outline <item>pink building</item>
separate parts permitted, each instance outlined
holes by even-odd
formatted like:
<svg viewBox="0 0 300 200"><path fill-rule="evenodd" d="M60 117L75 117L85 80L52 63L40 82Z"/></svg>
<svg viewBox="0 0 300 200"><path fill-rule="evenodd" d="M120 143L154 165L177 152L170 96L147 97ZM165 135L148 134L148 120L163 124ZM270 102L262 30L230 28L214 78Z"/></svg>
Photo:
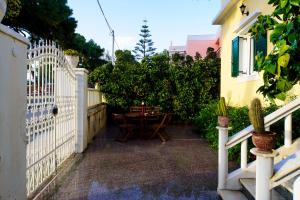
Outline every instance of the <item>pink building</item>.
<svg viewBox="0 0 300 200"><path fill-rule="evenodd" d="M189 55L194 57L196 55L196 51L200 53L202 57L205 57L206 55L207 48L210 47L214 48L216 52L219 48L219 44L218 37L215 35L189 35L187 39L186 50L187 55Z"/></svg>
<svg viewBox="0 0 300 200"><path fill-rule="evenodd" d="M204 57L206 56L206 52L208 47L211 47L215 49L215 51L219 50L220 46L219 45L219 39L217 35L188 35L187 40L187 42L185 46L174 46L172 44L169 48L169 51L171 55L175 53L181 53L179 54L189 55L193 57L196 55L196 52L199 52L203 58Z"/></svg>

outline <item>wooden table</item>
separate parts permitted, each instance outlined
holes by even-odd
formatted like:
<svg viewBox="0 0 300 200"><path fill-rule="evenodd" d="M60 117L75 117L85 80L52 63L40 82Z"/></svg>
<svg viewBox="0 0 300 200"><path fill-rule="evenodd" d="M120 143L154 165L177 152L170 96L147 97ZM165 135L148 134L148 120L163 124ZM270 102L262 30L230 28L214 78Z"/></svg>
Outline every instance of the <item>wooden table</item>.
<svg viewBox="0 0 300 200"><path fill-rule="evenodd" d="M126 113L125 116L129 121L139 121L140 125L140 132L143 133L146 129L149 121L158 121L162 114L160 113L152 113L154 114L149 113L145 113L143 114L139 112L128 112L130 113Z"/></svg>

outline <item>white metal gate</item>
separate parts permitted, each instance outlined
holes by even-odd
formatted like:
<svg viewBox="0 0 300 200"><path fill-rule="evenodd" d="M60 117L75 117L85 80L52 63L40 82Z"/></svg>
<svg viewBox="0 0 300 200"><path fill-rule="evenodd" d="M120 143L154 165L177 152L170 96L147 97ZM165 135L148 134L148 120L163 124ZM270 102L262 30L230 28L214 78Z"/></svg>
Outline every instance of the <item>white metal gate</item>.
<svg viewBox="0 0 300 200"><path fill-rule="evenodd" d="M56 171L57 167L75 151L76 114L75 110L76 104L76 93L75 89L76 83L74 72L65 59L63 52L56 43L49 41L41 41L29 47L28 54L27 77L27 114L26 118L27 144L27 193L28 195L35 191L40 185Z"/></svg>

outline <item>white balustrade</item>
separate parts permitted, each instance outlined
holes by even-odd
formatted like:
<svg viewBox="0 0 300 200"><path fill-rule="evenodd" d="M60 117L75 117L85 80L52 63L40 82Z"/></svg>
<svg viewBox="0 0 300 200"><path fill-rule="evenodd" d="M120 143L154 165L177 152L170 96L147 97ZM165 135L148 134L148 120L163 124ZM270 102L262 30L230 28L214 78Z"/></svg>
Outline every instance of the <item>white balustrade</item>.
<svg viewBox="0 0 300 200"><path fill-rule="evenodd" d="M240 165L243 172L250 166L247 162L248 152L248 140L251 136L252 131L254 130L252 124L244 129L229 138L228 137L228 131L226 128L216 127L219 131L219 170L218 189L231 189L226 184L228 176L228 150L236 145L241 144L241 161ZM264 118L266 131L270 131L270 126L275 123L284 118L284 146L287 147L291 146L292 142L292 113L300 109L300 98L296 99L268 115ZM268 158L265 156L257 156L256 167L257 167L256 172L257 178L256 182L256 186L258 193L262 193L263 196L259 196L258 199L269 199L270 185L270 178L272 173L270 165L273 167L273 158ZM239 183L235 182L229 185L234 185L232 189L236 189L235 185L239 185ZM234 181L238 181L238 179L234 179ZM298 188L297 191L300 191Z"/></svg>
<svg viewBox="0 0 300 200"><path fill-rule="evenodd" d="M243 170L247 168L248 162L248 158L247 160L248 154L248 141L247 139L245 140L241 143L241 169L243 169Z"/></svg>
<svg viewBox="0 0 300 200"><path fill-rule="evenodd" d="M228 142L228 134L229 128L223 127L217 127L219 134L219 139L218 143L219 147L218 154L218 167L219 165L218 172L218 190L226 189L226 184L228 173L228 151L226 147L226 143Z"/></svg>
<svg viewBox="0 0 300 200"><path fill-rule="evenodd" d="M288 115L286 118L285 116L284 125L284 143L285 147L289 147L292 143L292 114Z"/></svg>
<svg viewBox="0 0 300 200"><path fill-rule="evenodd" d="M251 153L255 155L257 157L256 166L256 190L255 199L258 200L271 200L270 179L273 175L273 172L274 158L277 154L276 150L271 153L263 153L259 152L256 148L252 148L254 149L251 149Z"/></svg>
<svg viewBox="0 0 300 200"><path fill-rule="evenodd" d="M293 200L300 200L300 175L295 181L293 185Z"/></svg>

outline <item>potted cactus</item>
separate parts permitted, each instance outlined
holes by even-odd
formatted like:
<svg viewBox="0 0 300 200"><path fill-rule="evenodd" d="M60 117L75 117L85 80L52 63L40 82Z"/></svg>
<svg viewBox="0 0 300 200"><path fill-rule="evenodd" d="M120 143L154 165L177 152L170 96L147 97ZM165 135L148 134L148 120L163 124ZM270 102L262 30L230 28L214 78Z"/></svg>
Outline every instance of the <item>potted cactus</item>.
<svg viewBox="0 0 300 200"><path fill-rule="evenodd" d="M276 133L270 131L266 131L265 128L263 112L261 103L259 99L257 98L256 98L252 100L251 105L249 111L249 118L254 128L254 130L252 133L252 141L255 146L258 150L259 151L267 153L271 152L274 147L276 137Z"/></svg>
<svg viewBox="0 0 300 200"><path fill-rule="evenodd" d="M227 110L227 107L225 102L225 98L223 97L221 97L218 103L217 108L218 121L218 125L221 127L228 127L229 121Z"/></svg>

